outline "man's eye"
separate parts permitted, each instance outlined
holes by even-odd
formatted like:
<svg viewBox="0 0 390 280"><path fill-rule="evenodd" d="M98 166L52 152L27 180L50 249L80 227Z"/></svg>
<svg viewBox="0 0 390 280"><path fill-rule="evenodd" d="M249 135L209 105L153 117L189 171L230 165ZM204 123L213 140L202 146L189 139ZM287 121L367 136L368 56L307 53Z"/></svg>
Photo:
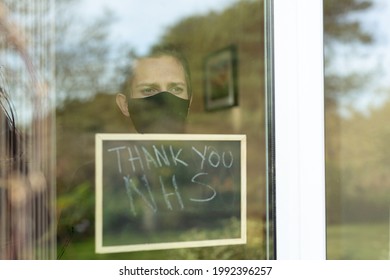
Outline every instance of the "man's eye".
<svg viewBox="0 0 390 280"><path fill-rule="evenodd" d="M141 93L144 95L151 95L157 93L157 90L154 88L145 88L141 90Z"/></svg>
<svg viewBox="0 0 390 280"><path fill-rule="evenodd" d="M170 92L176 94L180 94L184 92L184 88L180 87L174 87L170 89Z"/></svg>

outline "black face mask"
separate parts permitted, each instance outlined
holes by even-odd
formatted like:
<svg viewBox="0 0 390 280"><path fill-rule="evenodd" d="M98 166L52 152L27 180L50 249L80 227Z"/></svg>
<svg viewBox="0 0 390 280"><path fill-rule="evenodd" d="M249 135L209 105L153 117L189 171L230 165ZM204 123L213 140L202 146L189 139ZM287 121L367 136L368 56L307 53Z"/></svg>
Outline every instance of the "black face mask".
<svg viewBox="0 0 390 280"><path fill-rule="evenodd" d="M185 129L185 124L189 106L189 100L180 98L168 92L160 92L160 93L144 98L136 98L130 99L128 105L130 116L136 129L140 133L183 133Z"/></svg>

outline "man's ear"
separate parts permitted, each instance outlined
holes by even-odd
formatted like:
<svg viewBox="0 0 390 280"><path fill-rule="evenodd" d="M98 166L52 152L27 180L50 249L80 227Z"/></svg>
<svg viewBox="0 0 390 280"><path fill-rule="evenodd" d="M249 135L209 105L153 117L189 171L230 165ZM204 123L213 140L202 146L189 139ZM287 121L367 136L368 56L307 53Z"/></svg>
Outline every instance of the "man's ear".
<svg viewBox="0 0 390 280"><path fill-rule="evenodd" d="M128 105L126 96L124 94L120 94L120 93L116 95L116 101L117 105L123 114L124 115L127 117L131 116L130 115L128 109Z"/></svg>

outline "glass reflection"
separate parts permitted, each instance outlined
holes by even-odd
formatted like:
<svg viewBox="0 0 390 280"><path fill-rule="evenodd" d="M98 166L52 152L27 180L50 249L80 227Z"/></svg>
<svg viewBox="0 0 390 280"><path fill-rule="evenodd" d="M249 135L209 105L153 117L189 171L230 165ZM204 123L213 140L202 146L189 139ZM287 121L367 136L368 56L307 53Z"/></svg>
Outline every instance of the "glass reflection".
<svg viewBox="0 0 390 280"><path fill-rule="evenodd" d="M57 64L57 178L59 222L58 229L58 256L63 259L157 259L265 259L265 183L266 164L265 160L264 109L264 24L262 0L178 1L169 0L159 1L57 1L57 46L56 50ZM157 104L173 98L170 111L180 112L179 121L185 115L185 132L195 134L247 134L247 205L247 244L205 248L113 254L94 254L94 139L95 133L124 133L133 132L134 116L158 118L154 107L143 104L137 107L136 102L158 99ZM205 60L211 53L234 45L237 51L237 105L210 111L205 110ZM168 56L154 56L147 58L158 49L165 46L173 46L187 59L191 74L190 81L184 66L184 80L182 67L177 67L177 61ZM141 83L141 91L136 87L143 74L139 71L150 64L157 65L164 61L165 67L159 69L165 73L153 75L153 79ZM162 81L156 78L165 77L167 65L173 66L180 73L174 78ZM152 125L150 131L156 132L169 122L163 120L163 125ZM169 12L169 16L161 16L161 9ZM181 124L173 130L184 132ZM141 119L141 123L149 125L148 120ZM167 115L167 110L159 114ZM149 14L145 19L145 10Z"/></svg>
<svg viewBox="0 0 390 280"><path fill-rule="evenodd" d="M327 198L327 250L329 259L390 259L389 221L390 191L389 161L390 155L388 145L390 135L387 123L390 111L389 84L390 72L388 71L390 39L388 31L390 4L384 0L360 1L324 1L325 69L326 135L326 176Z"/></svg>
<svg viewBox="0 0 390 280"><path fill-rule="evenodd" d="M54 162L53 131L54 65L53 52L54 40L52 15L53 11L53 1L23 1L1 0L0 5L0 162L0 259L55 259L56 240L55 231L55 201Z"/></svg>

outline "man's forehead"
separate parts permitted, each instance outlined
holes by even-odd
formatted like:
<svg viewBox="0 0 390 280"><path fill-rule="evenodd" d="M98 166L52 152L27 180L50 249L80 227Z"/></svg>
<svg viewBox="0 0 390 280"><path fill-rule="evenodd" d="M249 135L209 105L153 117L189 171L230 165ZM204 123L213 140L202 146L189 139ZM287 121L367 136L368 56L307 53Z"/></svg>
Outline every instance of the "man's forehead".
<svg viewBox="0 0 390 280"><path fill-rule="evenodd" d="M151 69L161 69L175 67L179 67L181 71L183 68L180 62L177 58L171 56L165 55L162 56L154 57L148 57L137 59L134 64L134 68L135 72L136 73L140 71L148 71Z"/></svg>
<svg viewBox="0 0 390 280"><path fill-rule="evenodd" d="M184 69L182 65L175 57L167 56L163 56L159 57L153 57L143 58L139 60L136 64L134 68L134 76L133 82L137 83L156 82L185 82L185 74Z"/></svg>

